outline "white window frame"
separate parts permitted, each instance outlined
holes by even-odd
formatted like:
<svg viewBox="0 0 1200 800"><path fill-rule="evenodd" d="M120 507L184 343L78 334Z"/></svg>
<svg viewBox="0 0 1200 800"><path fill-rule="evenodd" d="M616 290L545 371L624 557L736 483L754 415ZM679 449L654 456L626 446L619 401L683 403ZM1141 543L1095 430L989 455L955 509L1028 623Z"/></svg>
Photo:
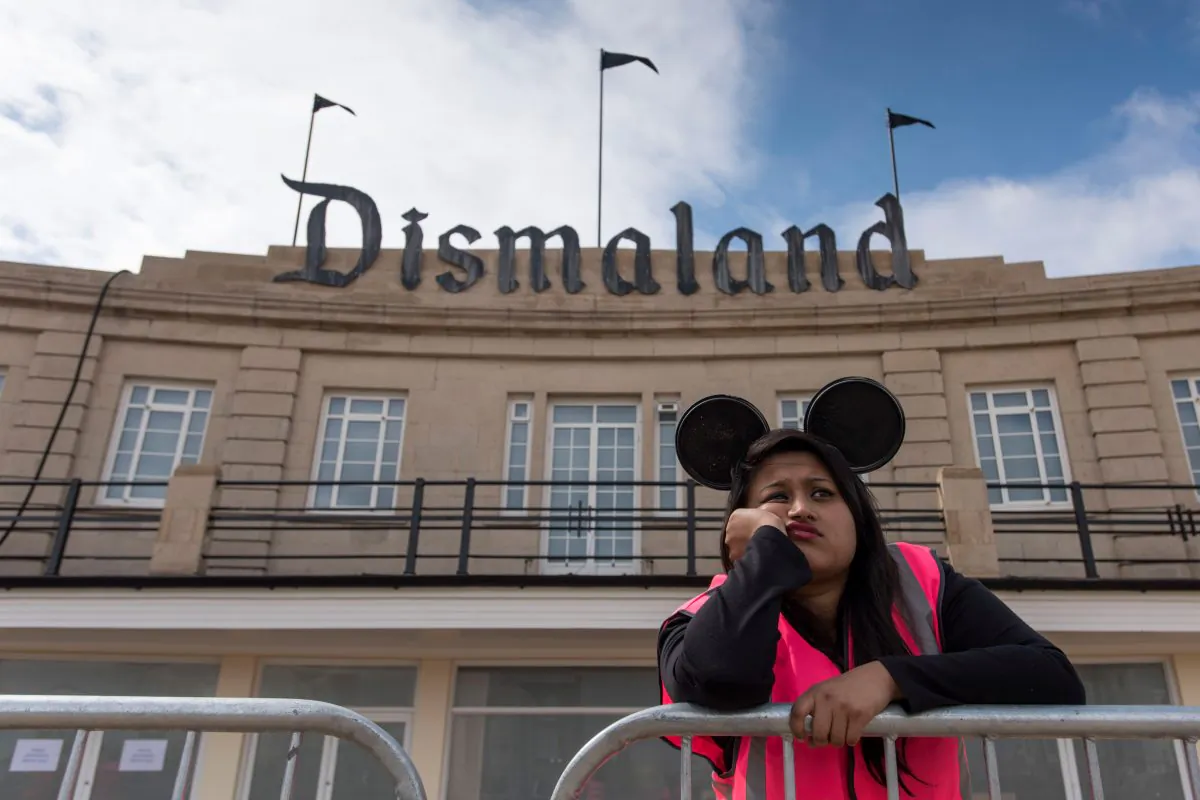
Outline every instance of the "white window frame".
<svg viewBox="0 0 1200 800"><path fill-rule="evenodd" d="M1065 433L1063 426L1057 394L1052 384L1035 382L1030 384L986 385L967 387L965 399L970 425L972 445L976 466L980 467L982 462L978 441L978 436L974 417L976 413L972 404L972 395L980 393L989 395L989 408L987 412L991 421L993 439L998 436L996 429L996 418L991 401L991 395L1008 393L1025 392L1032 402L1032 391L1041 390L1048 392L1050 403L1049 411L1054 425L1063 475L1062 480L1065 485L1073 480ZM1064 500L1052 500L1050 489L1042 489L1044 500L1012 501L1008 499L1008 488L1002 489L1002 502L990 505L991 510L1014 510L1048 508L1070 508L1071 500L1069 490ZM1035 419L1033 424L1035 452L1040 471L1045 472L1044 454ZM999 443L994 441L996 448L996 459L1001 483L1007 483L1004 474L1003 455L999 448ZM1049 477L1043 479L1043 483L1049 483Z"/></svg>
<svg viewBox="0 0 1200 800"><path fill-rule="evenodd" d="M445 729L442 751L442 775L446 777L442 784L439 800L452 800L448 795L455 717L460 716L511 714L537 715L544 712L548 715L576 713L583 716L617 715L624 716L644 710L644 708L577 706L493 706L477 707L456 705L457 699L454 695L459 671L464 668L502 669L509 668L550 668L566 670L584 668L630 668L655 669L656 663L642 658L581 659L574 661L560 658L494 659L462 659L454 663L450 683L449 712Z"/></svg>
<svg viewBox="0 0 1200 800"><path fill-rule="evenodd" d="M1071 658L1072 663L1078 665L1157 665L1162 667L1170 704L1180 705L1177 677L1170 658L1139 656L1084 656ZM1086 800L1082 793L1082 783L1080 779L1080 769L1086 769L1086 764L1077 763L1073 739L1056 739L1064 789L1065 800ZM1173 744L1182 787L1184 800L1200 800L1192 795L1186 760L1185 743L1177 740Z"/></svg>
<svg viewBox="0 0 1200 800"><path fill-rule="evenodd" d="M1185 433L1183 419L1180 415L1179 406L1188 400L1176 398L1175 393L1175 382L1186 382L1190 401L1198 418L1200 418L1200 387L1196 384L1200 383L1200 375L1194 374L1185 376L1181 375L1170 378L1168 382L1168 387L1179 430L1180 440L1183 451L1183 460L1192 484L1197 485L1196 494L1200 499L1200 470L1193 468Z"/></svg>
<svg viewBox="0 0 1200 800"><path fill-rule="evenodd" d="M640 481L642 473L642 402L638 398L555 398L548 404L546 416L546 438L544 450L544 469L546 484L543 494L543 506L549 514L553 487L548 482L552 480L555 421L554 410L559 406L623 406L635 409L635 422L618 424L633 430L634 482ZM555 563L549 560L550 526L548 522L542 525L538 563L542 574L557 575L625 575L638 574L642 567L642 526L635 521L632 527L632 554L629 560L600 564L593 555L584 562ZM589 460L589 476L594 476L597 469L598 438L595 433L601 424L593 421ZM634 512L641 510L641 487L633 486ZM589 532L590 549L594 550L594 532ZM596 487L589 488L590 496L595 496ZM606 427L617 423L603 423Z"/></svg>
<svg viewBox="0 0 1200 800"><path fill-rule="evenodd" d="M322 400L321 418L312 458L310 485L306 505L306 512L334 514L341 513L353 513L357 514L376 513L386 514L395 512L399 499L399 486L409 414L409 401L407 393L360 392L348 391L327 391ZM338 485L334 487L330 507L317 506L316 500L318 488L316 482L320 480L321 455L325 440L332 400L336 398L343 398L346 402L346 410L340 417L347 422L351 420L350 403L355 400L383 401L385 410L383 416L377 418L381 423L381 431L376 454L375 475L377 481L382 464L382 453L384 432L389 419L386 410L391 400L400 400L403 404L396 470L396 488L393 493L393 503L388 507L381 508L374 505L381 485L372 486L372 503L368 506L341 506L332 501L337 497ZM344 429L334 464L335 481L340 473L344 453L345 435ZM375 415L367 415L362 418L376 419Z"/></svg>
<svg viewBox="0 0 1200 800"><path fill-rule="evenodd" d="M366 661L351 659L312 659L280 660L268 659L260 662L256 678L256 688L261 679L262 674L267 666L350 667L384 666L399 669L411 669L415 671L414 680L419 682L421 665L410 661L389 662ZM349 709L378 724L404 723L405 728L403 741L399 742L406 752L411 752L416 695L416 686L414 685L414 707L396 707L374 706L354 707ZM315 800L330 800L336 773L336 757L340 741L337 737L323 736ZM240 800L249 800L252 785L259 733L249 733L244 736L242 762L238 772L236 797ZM291 732L277 731L282 735L291 736ZM254 697L258 697L257 688Z"/></svg>
<svg viewBox="0 0 1200 800"><path fill-rule="evenodd" d="M799 430L803 430L803 426L804 414L808 404L812 399L812 394L794 393L787 393L778 395L776 406L776 411L779 428L789 427L786 425L787 419L784 410L785 403L794 401L797 405L798 414L795 429Z"/></svg>
<svg viewBox="0 0 1200 800"><path fill-rule="evenodd" d="M171 391L187 391L190 397L177 446L172 475L181 463L182 455L193 413L203 410L207 415L200 443L200 453L197 457L197 464L202 460L209 428L212 422L216 394L214 385L203 382L189 383L134 379L127 379L123 388L121 398L113 424L101 482L97 488L96 501L97 505L150 508L162 508L165 504L165 489L163 498L135 498L127 496L133 484L123 487L123 498L109 498L107 491L109 483L114 480L113 473L126 418L128 414L133 392L138 387L148 388L148 396L152 399L155 391L161 389ZM206 391L210 393L209 407L205 409L194 408L196 391ZM139 438L134 450L134 460L130 470L136 468L136 459L140 455L145 433L144 426L139 433ZM175 411L179 407L170 407Z"/></svg>
<svg viewBox="0 0 1200 800"><path fill-rule="evenodd" d="M673 487L655 486L653 508L663 515L671 516L685 514L687 504L685 483L687 478L678 459L674 444L674 433L672 433L671 447L673 460L674 481L680 485ZM668 399L662 398L655 401L655 414L653 422L654 432L653 438L655 451L655 481L663 481L663 471L667 465L663 463L662 453L663 445L662 418L664 414L675 414L673 431L677 429L681 412L681 402L677 399ZM670 505L663 504L663 493L668 491L673 492L674 502Z"/></svg>
<svg viewBox="0 0 1200 800"><path fill-rule="evenodd" d="M533 444L534 402L532 397L524 396L510 397L507 408L503 480L508 481L512 469L517 466L513 460L513 429L518 424L524 424L526 428L525 457L524 463L519 465L525 481L530 481L531 457ZM530 488L528 484L518 487L503 484L501 488L501 515L518 515L527 513ZM509 505L509 491L520 491L520 502L518 506ZM516 416L519 405L527 407L525 417Z"/></svg>

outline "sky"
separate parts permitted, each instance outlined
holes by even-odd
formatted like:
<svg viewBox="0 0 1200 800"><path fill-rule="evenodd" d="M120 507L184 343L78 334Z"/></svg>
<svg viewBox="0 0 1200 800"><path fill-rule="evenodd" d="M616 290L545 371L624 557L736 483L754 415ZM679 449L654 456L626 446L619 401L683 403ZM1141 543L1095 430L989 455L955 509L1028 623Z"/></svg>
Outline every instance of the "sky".
<svg viewBox="0 0 1200 800"><path fill-rule="evenodd" d="M725 231L744 226L760 232L770 250L783 250L783 229L831 224L842 250L853 249L862 230L881 216L873 202L892 188L886 108L934 122L896 130L898 170L909 244L933 259L1000 255L1011 261L1041 260L1055 276L1200 264L1200 0L1008 0L1000 4L957 0L266 0L0 0L0 260L136 271L144 255L181 256L187 249L257 254L291 241L298 199L280 177L301 178L313 92L354 108L355 117L335 107L316 114L308 179L356 187L374 198L382 217L384 247L402 248L405 211L425 211L425 243L461 222L484 234L476 246L494 248L497 227L572 225L589 247L597 241L599 49L649 56L660 74L634 63L604 72L603 234L636 226L662 249L674 248L673 204L684 199L694 207L698 249L709 249ZM336 203L329 213L329 245L357 247L361 232L353 210Z"/></svg>

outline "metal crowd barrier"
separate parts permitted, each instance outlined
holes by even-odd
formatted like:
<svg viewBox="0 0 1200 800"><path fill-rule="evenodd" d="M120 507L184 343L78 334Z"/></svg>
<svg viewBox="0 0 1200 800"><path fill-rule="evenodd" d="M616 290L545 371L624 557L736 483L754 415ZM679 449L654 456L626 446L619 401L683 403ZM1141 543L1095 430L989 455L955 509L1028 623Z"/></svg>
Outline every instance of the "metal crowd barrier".
<svg viewBox="0 0 1200 800"><path fill-rule="evenodd" d="M73 794L80 775L85 745L90 731L130 730L187 731L184 747L173 789L172 800L182 800L187 794L196 745L196 731L253 733L288 732L293 735L281 787L281 798L291 798L295 775L296 755L302 733L318 733L356 743L372 754L394 780L396 800L427 800L423 784L412 762L400 744L376 724L354 711L328 703L306 700L251 698L183 698L82 696L0 695L0 730L41 729L77 730L57 800L68 800Z"/></svg>
<svg viewBox="0 0 1200 800"><path fill-rule="evenodd" d="M885 766L888 800L900 800L895 740L899 737L977 737L983 740L989 800L1002 800L994 740L1001 738L1050 739L1082 739L1094 800L1104 800L1096 743L1096 739L1166 739L1183 741L1192 798L1200 799L1200 766L1196 747L1200 734L1200 707L1158 706L1095 706L963 707L911 715L889 708L869 724L865 734L885 739ZM686 704L648 708L617 721L591 739L569 762L554 790L550 800L579 800L589 779L610 759L636 741L681 735L681 799L692 798L691 739L693 735L783 737L783 771L786 776L795 772L789 725L790 704L772 704L741 713L717 713ZM783 780L786 800L796 800L796 781Z"/></svg>

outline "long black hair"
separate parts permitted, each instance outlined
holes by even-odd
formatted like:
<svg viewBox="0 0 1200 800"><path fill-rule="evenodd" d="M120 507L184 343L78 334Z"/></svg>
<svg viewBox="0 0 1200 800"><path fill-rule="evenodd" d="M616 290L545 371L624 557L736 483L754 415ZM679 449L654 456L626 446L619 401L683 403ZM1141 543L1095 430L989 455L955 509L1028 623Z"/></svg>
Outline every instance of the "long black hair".
<svg viewBox="0 0 1200 800"><path fill-rule="evenodd" d="M781 429L769 432L752 444L744 458L735 467L726 505L720 550L722 565L727 573L733 566L724 536L724 527L734 510L747 507L749 484L767 457L783 453L806 452L818 458L827 469L851 513L856 528L856 548L838 606L838 636L849 630L853 646L853 664L861 666L886 656L912 654L893 621L893 608L899 592L900 580L898 568L889 553L874 497L837 449L821 440L797 430ZM797 622L798 633L819 649L829 650L844 645L844 641L828 642L811 613L796 603L785 601L789 617ZM864 760L873 779L886 786L883 739L867 736L860 741ZM900 772L924 783L910 771L901 745L897 753Z"/></svg>

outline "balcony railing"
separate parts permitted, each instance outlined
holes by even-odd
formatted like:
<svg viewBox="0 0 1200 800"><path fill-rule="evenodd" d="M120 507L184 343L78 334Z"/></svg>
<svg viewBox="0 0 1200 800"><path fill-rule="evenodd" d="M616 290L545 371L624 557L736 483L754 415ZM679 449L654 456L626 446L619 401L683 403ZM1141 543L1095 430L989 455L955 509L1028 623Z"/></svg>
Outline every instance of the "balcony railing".
<svg viewBox="0 0 1200 800"><path fill-rule="evenodd" d="M103 504L109 484L76 480L0 481L0 532L9 531L0 547L0 575L30 579L172 576L234 576L241 581L326 578L441 579L456 582L630 582L700 583L720 569L717 557L724 497L690 483L425 480L379 483L218 480L212 470L207 481L182 473L172 478L164 507ZM1200 579L1200 509L1196 485L1046 484L1065 502L976 509L981 523L959 523L963 506L943 483L870 483L890 538L929 544L953 557L956 546L991 549L1001 578ZM314 507L320 487L358 488L375 507ZM519 508L505 508L504 499L518 486L526 502ZM676 500L674 508L658 508L658 499L668 487ZM32 487L33 499L21 512L20 503ZM1029 490L1038 484L1006 484ZM987 497L981 480L978 495Z"/></svg>

